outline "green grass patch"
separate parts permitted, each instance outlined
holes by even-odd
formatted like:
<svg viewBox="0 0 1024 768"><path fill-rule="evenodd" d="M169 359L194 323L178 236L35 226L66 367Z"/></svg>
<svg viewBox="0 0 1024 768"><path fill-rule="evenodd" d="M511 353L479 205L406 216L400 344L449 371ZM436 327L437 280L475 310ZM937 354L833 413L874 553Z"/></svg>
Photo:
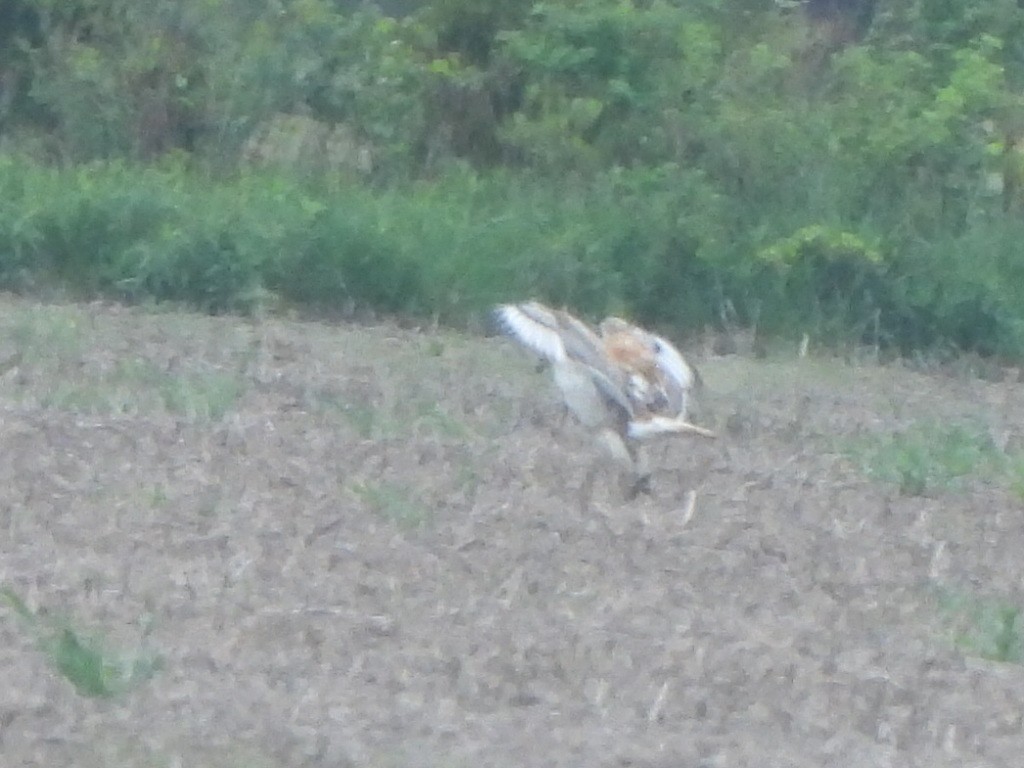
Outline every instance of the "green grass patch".
<svg viewBox="0 0 1024 768"><path fill-rule="evenodd" d="M142 357L127 356L112 360L94 336L95 328L86 313L62 307L37 306L20 308L7 327L7 345L0 354L0 374L18 366L23 375L8 382L18 395L38 402L42 407L92 413L132 413L161 410L184 416L195 422L219 421L231 410L246 390L246 357L253 354L247 349L236 355L237 363L224 370L190 361L189 365L167 365Z"/></svg>
<svg viewBox="0 0 1024 768"><path fill-rule="evenodd" d="M354 484L350 488L370 509L385 519L407 529L419 528L430 521L431 511L415 500L410 490L392 483L382 482Z"/></svg>
<svg viewBox="0 0 1024 768"><path fill-rule="evenodd" d="M929 423L922 422L904 431L863 438L846 447L846 452L868 476L876 480L897 485L901 493L907 495L919 495L956 488L965 478L986 473L990 475L1002 475L1008 466L1006 455L998 450L986 432L972 426Z"/></svg>
<svg viewBox="0 0 1024 768"><path fill-rule="evenodd" d="M169 376L160 383L159 392L165 406L169 411L183 414L196 421L219 421L230 411L244 391L244 384L236 375L220 372L209 372L185 376Z"/></svg>
<svg viewBox="0 0 1024 768"><path fill-rule="evenodd" d="M417 424L426 427L428 431L433 432L450 439L467 440L471 438L472 433L468 426L461 420L444 411L438 403L422 402L415 406L415 420Z"/></svg>
<svg viewBox="0 0 1024 768"><path fill-rule="evenodd" d="M349 403L338 406L337 410L342 414L344 418L355 430L362 439L377 439L387 436L387 426L382 426L379 411L371 406L357 403Z"/></svg>
<svg viewBox="0 0 1024 768"><path fill-rule="evenodd" d="M1004 599L994 598L984 599L944 589L938 597L938 609L952 626L953 642L966 653L993 661L1008 663L1020 663L1024 658L1024 626L1020 607Z"/></svg>
<svg viewBox="0 0 1024 768"><path fill-rule="evenodd" d="M68 681L80 695L93 698L111 698L134 689L149 680L162 668L163 662L159 655L141 647L129 654L114 651L99 638L84 635L65 620L54 620L31 611L22 599L10 588L2 588L0 595L32 636L54 670Z"/></svg>
<svg viewBox="0 0 1024 768"><path fill-rule="evenodd" d="M213 422L221 420L232 408L245 391L245 383L237 374L218 371L203 371L183 373L170 372L145 359L129 359L118 362L111 371L77 381L57 380L39 399L43 407L95 413L128 413L151 409L160 409L183 416L194 422Z"/></svg>
<svg viewBox="0 0 1024 768"><path fill-rule="evenodd" d="M10 331L10 339L21 353L26 363L48 358L64 359L80 355L85 341L84 319L79 313L55 306L41 306L22 309Z"/></svg>
<svg viewBox="0 0 1024 768"><path fill-rule="evenodd" d="M379 403L372 403L365 400L351 399L329 388L324 388L311 394L312 405L322 414L338 414L363 440L388 440L416 433L435 434L448 439L468 440L473 437L473 431L464 421L446 412L437 401L426 398L415 398L407 401L392 397L381 397Z"/></svg>
<svg viewBox="0 0 1024 768"><path fill-rule="evenodd" d="M348 398L330 388L324 388L311 394L312 404L321 415L339 415L341 420L350 426L362 440L384 440L401 435L403 422L392 414L385 413L381 408L370 403Z"/></svg>
<svg viewBox="0 0 1024 768"><path fill-rule="evenodd" d="M1024 456L1015 456L1009 460L1008 479L1009 488L1019 500L1024 501Z"/></svg>

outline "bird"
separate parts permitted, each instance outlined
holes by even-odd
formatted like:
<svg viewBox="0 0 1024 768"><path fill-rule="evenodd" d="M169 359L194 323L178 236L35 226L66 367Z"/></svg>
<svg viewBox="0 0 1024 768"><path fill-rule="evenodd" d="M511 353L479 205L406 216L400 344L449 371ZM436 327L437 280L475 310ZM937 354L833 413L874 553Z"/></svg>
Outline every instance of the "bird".
<svg viewBox="0 0 1024 768"><path fill-rule="evenodd" d="M699 382L699 376L670 342L622 319L614 316L601 321L599 329L608 356L626 373L631 399L641 410L641 415L669 414L684 419L687 415L689 389Z"/></svg>
<svg viewBox="0 0 1024 768"><path fill-rule="evenodd" d="M626 499L650 492L650 472L641 442L660 436L691 434L714 438L715 433L687 421L688 393L699 378L680 352L666 339L618 317L607 317L596 329L564 310L554 309L534 300L516 304L499 304L491 312L497 329L537 356L543 366L550 367L568 410L582 425L595 433L608 452L630 475ZM585 484L589 487L593 469Z"/></svg>

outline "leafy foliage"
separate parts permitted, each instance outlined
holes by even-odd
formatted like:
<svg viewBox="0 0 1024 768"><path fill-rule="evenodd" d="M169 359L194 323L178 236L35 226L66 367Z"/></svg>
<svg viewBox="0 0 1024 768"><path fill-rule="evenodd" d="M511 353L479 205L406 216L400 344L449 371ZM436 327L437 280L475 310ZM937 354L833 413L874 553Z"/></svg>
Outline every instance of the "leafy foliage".
<svg viewBox="0 0 1024 768"><path fill-rule="evenodd" d="M759 271L767 284L776 286L774 291L764 291L766 301L761 319L766 328L804 327L813 330L817 336L840 341L846 334L856 334L860 340L869 341L870 326L880 307L888 300L882 258L878 250L853 233L833 230L821 225L812 225L774 243L758 254L762 267ZM793 304L794 298L803 300Z"/></svg>
<svg viewBox="0 0 1024 768"><path fill-rule="evenodd" d="M522 29L503 31L498 36L503 57L527 84L523 91L523 106L504 129L507 140L538 165L557 168L600 167L612 163L662 162L680 160L687 143L685 135L692 119L687 113L699 103L697 94L707 88L721 60L718 30L683 9L660 2L641 7L615 0L586 3L537 3Z"/></svg>
<svg viewBox="0 0 1024 768"><path fill-rule="evenodd" d="M634 174L620 173L596 185L557 190L544 183L511 176L482 179L472 173L454 173L432 184L416 183L376 193L353 183L332 193L260 173L219 184L204 184L179 169L134 171L118 163L57 171L7 159L9 214L0 218L0 275L6 288L22 289L56 280L75 292L112 294L129 301L158 300L184 302L210 312L251 311L271 292L283 299L328 309L366 307L398 312L433 313L457 323L483 311L491 302L529 293L597 313L620 307L646 290L669 290L684 283L687 272L676 272L670 260L697 257L675 249L700 237L669 213L699 196L701 184L670 172L643 180ZM654 196L662 201L656 208L643 207ZM633 209L635 216L624 220L620 209Z"/></svg>
<svg viewBox="0 0 1024 768"><path fill-rule="evenodd" d="M533 5L445 0L407 5L400 16L328 0L242 2L238 0L72 0L15 0L2 18L0 145L35 160L0 160L0 190L11 204L0 211L0 282L23 291L55 279L86 293L185 301L209 311L249 311L273 292L288 301L430 314L450 322L464 322L493 300L531 294L596 313L609 309L694 330L729 316L775 333L845 343L866 340L903 351L934 345L1016 357L1024 356L1024 295L1014 250L1024 204L1023 8L1012 0L977 5L912 1L884 4L544 0Z"/></svg>

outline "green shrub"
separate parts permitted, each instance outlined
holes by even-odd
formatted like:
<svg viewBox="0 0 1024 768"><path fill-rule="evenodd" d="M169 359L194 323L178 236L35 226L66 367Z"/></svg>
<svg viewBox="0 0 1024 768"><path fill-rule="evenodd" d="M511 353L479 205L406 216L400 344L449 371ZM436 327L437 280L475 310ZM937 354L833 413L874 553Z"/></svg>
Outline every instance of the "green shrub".
<svg viewBox="0 0 1024 768"><path fill-rule="evenodd" d="M324 308L342 307L349 303L388 312L424 310L420 302L422 290L419 263L402 252L397 245L393 234L378 227L372 202L355 190L349 195L342 194L329 206L323 206L309 223L308 232L295 232L295 239L274 261L268 277L268 287L290 300Z"/></svg>
<svg viewBox="0 0 1024 768"><path fill-rule="evenodd" d="M909 244L905 252L895 257L894 267L901 279L892 283L905 327L891 329L894 335L899 334L905 350L927 347L942 342L960 349L1020 359L1024 354L1024 267L1019 255L1020 244L1024 238L1024 224L1016 220L999 218L992 220L979 219L958 237Z"/></svg>
<svg viewBox="0 0 1024 768"><path fill-rule="evenodd" d="M484 176L459 171L433 184L417 184L381 197L382 227L397 234L402 249L420 262L424 273L424 304L446 321L457 322L499 300L531 296L589 311L601 311L616 293L616 277L610 270L602 244L602 230L610 226L605 210L598 210L586 190L568 185L557 188L532 178L503 173Z"/></svg>
<svg viewBox="0 0 1024 768"><path fill-rule="evenodd" d="M610 0L583 3L538 2L519 28L501 30L497 35L502 66L512 69L525 84L521 92L520 107L503 126L503 138L534 166L550 170L607 168L611 165L657 164L681 160L693 141L703 104L702 97L722 63L721 31L701 17L700 10L659 2L641 5Z"/></svg>
<svg viewBox="0 0 1024 768"><path fill-rule="evenodd" d="M173 185L160 175L119 164L84 166L66 171L59 171L4 157L0 162L0 175L5 181L6 215L0 225L0 246L4 255L0 268L5 287L16 288L27 279L26 275L57 281L84 290L105 288L108 283L107 268L119 252L153 236L158 223L172 213L175 200ZM7 183L15 177L18 183Z"/></svg>
<svg viewBox="0 0 1024 768"><path fill-rule="evenodd" d="M1024 355L1024 269L1016 253L1024 227L1013 218L974 210L955 234L945 229L913 237L866 220L853 227L825 206L802 217L792 210L754 231L740 232L734 202L708 174L667 164L553 179L548 174L456 168L432 181L406 181L378 189L339 179L324 183L259 172L218 179L172 161L148 169L117 161L57 169L12 156L0 156L0 287L22 291L54 284L81 295L107 295L129 301L176 301L210 312L253 310L268 290L289 301L329 309L355 306L435 317L452 324L462 324L496 302L534 297L593 316L623 312L643 322L694 330L716 322L727 305L777 335L811 334L824 341L881 343L905 351L939 345L1018 358Z"/></svg>
<svg viewBox="0 0 1024 768"><path fill-rule="evenodd" d="M866 474L878 480L897 485L901 493L907 495L923 495L930 492L956 487L964 478L976 473L1000 474L1005 471L1006 458L992 443L991 438L975 428L958 425L932 424L922 423L904 431L887 436L875 436L850 447L849 453L860 462Z"/></svg>
<svg viewBox="0 0 1024 768"><path fill-rule="evenodd" d="M768 330L787 330L801 328L819 338L832 341L850 338L856 341L866 340L878 310L887 301L884 265L879 251L853 233L815 225L802 228L791 236L778 241L758 254L754 274L759 274L764 280L762 294L765 298L763 321Z"/></svg>
<svg viewBox="0 0 1024 768"><path fill-rule="evenodd" d="M985 596L942 587L937 594L937 606L950 626L954 644L966 653L991 661L1006 663L1020 663L1024 657L1024 639L1021 632L1021 609L1006 598Z"/></svg>

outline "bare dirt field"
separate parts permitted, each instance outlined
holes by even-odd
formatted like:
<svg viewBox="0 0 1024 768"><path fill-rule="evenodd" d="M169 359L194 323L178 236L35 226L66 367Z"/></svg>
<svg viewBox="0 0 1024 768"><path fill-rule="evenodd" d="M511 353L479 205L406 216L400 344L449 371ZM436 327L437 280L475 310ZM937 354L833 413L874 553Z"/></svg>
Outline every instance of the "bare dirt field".
<svg viewBox="0 0 1024 768"><path fill-rule="evenodd" d="M506 341L453 334L269 320L259 322L98 306L43 306L5 298L0 307L0 581L46 621L65 622L115 655L143 648L163 657L162 670L112 699L81 696L12 607L0 606L0 762L4 766L283 768L295 766L415 768L524 767L1024 766L1024 667L1017 663L1024 540L1022 517L1024 410L1019 384L822 359L721 357L701 361L706 387L696 420L720 430L719 441L689 439L655 446L653 495L625 504L611 478L599 480L589 504L578 493L595 452L580 429L563 417L550 380ZM692 516L685 509L689 489L698 492Z"/></svg>

